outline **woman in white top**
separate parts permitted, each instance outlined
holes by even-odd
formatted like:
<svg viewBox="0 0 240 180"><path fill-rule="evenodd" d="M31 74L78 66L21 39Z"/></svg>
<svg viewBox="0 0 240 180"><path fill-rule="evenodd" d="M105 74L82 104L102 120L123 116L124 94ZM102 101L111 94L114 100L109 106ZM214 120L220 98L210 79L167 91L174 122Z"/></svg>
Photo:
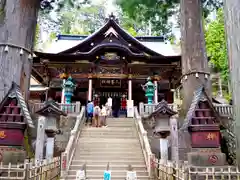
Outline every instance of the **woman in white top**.
<svg viewBox="0 0 240 180"><path fill-rule="evenodd" d="M106 124L107 110L106 106L102 105L101 113L101 117L102 123L101 124L106 127L107 125Z"/></svg>

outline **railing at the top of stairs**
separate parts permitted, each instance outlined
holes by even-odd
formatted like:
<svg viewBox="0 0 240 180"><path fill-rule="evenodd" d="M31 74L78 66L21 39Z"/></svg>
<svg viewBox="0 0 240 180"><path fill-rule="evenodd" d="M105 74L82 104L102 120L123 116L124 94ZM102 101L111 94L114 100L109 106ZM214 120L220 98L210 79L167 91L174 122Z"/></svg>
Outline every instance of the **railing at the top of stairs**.
<svg viewBox="0 0 240 180"><path fill-rule="evenodd" d="M141 117L138 112L138 111L137 107L134 107L134 112L135 122L139 136L141 145L145 160L148 172L149 177L153 176L152 175L152 167L154 166L155 158L154 154L152 153L149 141L147 136L147 132L144 128Z"/></svg>
<svg viewBox="0 0 240 180"><path fill-rule="evenodd" d="M233 115L233 107L232 105L224 104L214 104L214 107L217 112L222 116L228 117L232 117ZM141 116L146 115L148 115L152 113L155 109L155 106L158 104L148 104L140 103L139 106L139 111ZM168 104L169 108L170 108L175 111L181 110L179 109L181 108L179 104Z"/></svg>
<svg viewBox="0 0 240 180"><path fill-rule="evenodd" d="M74 103L69 104L63 103L65 104L61 103L56 103L60 106L60 110L61 109L66 113L80 113L81 107L81 103L79 102ZM31 113L34 113L44 107L45 104L43 103L37 103L29 102L30 109Z"/></svg>
<svg viewBox="0 0 240 180"><path fill-rule="evenodd" d="M81 131L84 126L85 120L85 113L86 109L83 105L80 113L77 117L75 125L72 131L71 130L71 135L68 142L67 146L64 152L62 153L61 158L61 179L65 179L68 173L69 168L73 158L80 135Z"/></svg>

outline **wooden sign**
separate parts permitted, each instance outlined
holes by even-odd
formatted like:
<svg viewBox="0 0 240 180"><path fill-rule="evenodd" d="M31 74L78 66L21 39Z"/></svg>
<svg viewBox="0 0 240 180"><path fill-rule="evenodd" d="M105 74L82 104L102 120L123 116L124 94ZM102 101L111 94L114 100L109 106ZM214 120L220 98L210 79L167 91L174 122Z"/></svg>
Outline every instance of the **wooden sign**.
<svg viewBox="0 0 240 180"><path fill-rule="evenodd" d="M192 147L199 148L215 148L220 147L220 132L192 132L191 139L192 137Z"/></svg>
<svg viewBox="0 0 240 180"><path fill-rule="evenodd" d="M119 79L101 79L100 82L100 87L116 87L120 88L121 86L121 80Z"/></svg>
<svg viewBox="0 0 240 180"><path fill-rule="evenodd" d="M0 129L0 145L18 146L22 146L23 144L24 136L22 131L17 129Z"/></svg>

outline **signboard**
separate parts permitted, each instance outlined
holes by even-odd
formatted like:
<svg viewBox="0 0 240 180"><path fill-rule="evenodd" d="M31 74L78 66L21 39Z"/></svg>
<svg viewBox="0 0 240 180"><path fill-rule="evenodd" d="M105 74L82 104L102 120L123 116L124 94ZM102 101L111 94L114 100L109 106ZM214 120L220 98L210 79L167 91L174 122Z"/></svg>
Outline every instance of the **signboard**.
<svg viewBox="0 0 240 180"><path fill-rule="evenodd" d="M111 171L104 171L104 180L111 180Z"/></svg>
<svg viewBox="0 0 240 180"><path fill-rule="evenodd" d="M79 170L78 172L77 170L76 176L76 180L85 180L86 179L85 176L85 171L83 170Z"/></svg>
<svg viewBox="0 0 240 180"><path fill-rule="evenodd" d="M6 145L17 146L21 146L23 145L23 141L24 137L23 132L21 130L13 129L0 129L0 145Z"/></svg>
<svg viewBox="0 0 240 180"><path fill-rule="evenodd" d="M133 118L134 116L134 105L133 100L127 100L127 117Z"/></svg>
<svg viewBox="0 0 240 180"><path fill-rule="evenodd" d="M101 79L100 82L100 87L115 87L120 88L121 86L121 80L119 79Z"/></svg>
<svg viewBox="0 0 240 180"><path fill-rule="evenodd" d="M127 178L125 179L130 180L137 180L137 178L136 171L127 171Z"/></svg>
<svg viewBox="0 0 240 180"><path fill-rule="evenodd" d="M208 148L213 147L211 148L216 147L220 147L220 132L192 132L192 147L197 147L195 148L202 147L207 147L205 148L210 147Z"/></svg>

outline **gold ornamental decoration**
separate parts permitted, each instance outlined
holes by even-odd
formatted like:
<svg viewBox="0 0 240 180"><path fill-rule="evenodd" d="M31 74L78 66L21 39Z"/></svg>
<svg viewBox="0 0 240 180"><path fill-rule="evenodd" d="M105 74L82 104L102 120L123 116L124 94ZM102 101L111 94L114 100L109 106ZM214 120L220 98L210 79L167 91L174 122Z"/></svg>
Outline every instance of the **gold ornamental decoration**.
<svg viewBox="0 0 240 180"><path fill-rule="evenodd" d="M0 139L5 139L6 137L5 131L0 131Z"/></svg>
<svg viewBox="0 0 240 180"><path fill-rule="evenodd" d="M62 73L59 75L60 79L67 79L70 75L66 73Z"/></svg>

